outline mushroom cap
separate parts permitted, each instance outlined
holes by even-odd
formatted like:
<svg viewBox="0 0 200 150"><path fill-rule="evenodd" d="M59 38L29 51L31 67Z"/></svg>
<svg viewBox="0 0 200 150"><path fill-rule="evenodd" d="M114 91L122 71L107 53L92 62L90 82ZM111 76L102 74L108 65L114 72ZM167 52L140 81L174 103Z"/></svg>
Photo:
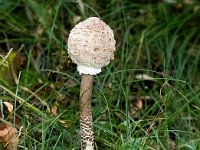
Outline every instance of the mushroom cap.
<svg viewBox="0 0 200 150"><path fill-rule="evenodd" d="M109 64L110 60L115 58L114 57L115 45L116 42L114 38L113 30L104 22L100 19L96 17L90 17L84 21L77 24L70 32L68 40L68 51L69 55L73 61L73 62L77 64L77 68L80 74L87 74L94 75L101 72L101 68Z"/></svg>

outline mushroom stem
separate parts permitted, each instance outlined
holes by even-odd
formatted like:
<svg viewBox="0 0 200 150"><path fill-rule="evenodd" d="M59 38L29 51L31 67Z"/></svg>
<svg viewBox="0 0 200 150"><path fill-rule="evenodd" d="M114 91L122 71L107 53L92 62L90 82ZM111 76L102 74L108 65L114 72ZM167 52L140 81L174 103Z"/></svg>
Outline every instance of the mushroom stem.
<svg viewBox="0 0 200 150"><path fill-rule="evenodd" d="M93 150L94 148L94 141L93 132L92 119L91 102L92 93L93 81L93 77L92 75L82 74L82 77L80 91L80 120L81 138L81 144L82 150Z"/></svg>

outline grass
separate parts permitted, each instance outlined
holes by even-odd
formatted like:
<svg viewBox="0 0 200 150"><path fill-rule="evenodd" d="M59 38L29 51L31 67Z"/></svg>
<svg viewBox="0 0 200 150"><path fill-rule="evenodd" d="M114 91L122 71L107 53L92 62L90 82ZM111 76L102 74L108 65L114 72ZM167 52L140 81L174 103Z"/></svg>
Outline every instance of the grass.
<svg viewBox="0 0 200 150"><path fill-rule="evenodd" d="M55 150L68 149L80 149L79 116L79 95L80 77L76 70L76 65L72 63L67 53L67 40L69 32L77 22L91 16L99 16L114 30L117 43L116 47L115 58L95 79L93 94L93 111L96 149L114 150L149 149L163 150L174 149L185 149L190 150L200 149L200 87L200 44L200 32L199 19L200 3L196 0L187 3L187 1L179 1L175 3L169 3L162 1L139 1L131 2L127 0L119 1L115 0L109 1L75 1L71 0L48 1L18 0L16 1L0 1L0 53L2 57L7 55L11 47L16 55L14 59L8 59L9 67L0 66L0 96L4 117L2 121L11 122L18 130L20 134L19 149L51 149ZM12 103L15 110L10 114L1 101L6 101ZM142 78L137 78L137 75L148 75L152 79Z"/></svg>

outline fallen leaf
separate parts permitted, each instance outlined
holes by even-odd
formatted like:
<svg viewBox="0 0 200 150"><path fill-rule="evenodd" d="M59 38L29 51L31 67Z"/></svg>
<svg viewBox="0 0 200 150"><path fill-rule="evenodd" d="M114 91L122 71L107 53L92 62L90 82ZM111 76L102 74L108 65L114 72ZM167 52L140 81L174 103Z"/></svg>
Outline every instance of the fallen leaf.
<svg viewBox="0 0 200 150"><path fill-rule="evenodd" d="M10 113L14 112L13 111L13 104L9 102L3 102L3 103L7 108Z"/></svg>
<svg viewBox="0 0 200 150"><path fill-rule="evenodd" d="M6 123L2 123L1 125L0 123L0 143L3 144L6 150L17 150L18 142L19 142L18 135L16 128L12 127L11 124Z"/></svg>
<svg viewBox="0 0 200 150"><path fill-rule="evenodd" d="M56 105L53 105L51 108L51 114L52 112L53 116L57 116L58 115L57 110L58 109Z"/></svg>
<svg viewBox="0 0 200 150"><path fill-rule="evenodd" d="M142 99L138 99L136 103L136 105L138 109L142 109L143 108L143 104Z"/></svg>

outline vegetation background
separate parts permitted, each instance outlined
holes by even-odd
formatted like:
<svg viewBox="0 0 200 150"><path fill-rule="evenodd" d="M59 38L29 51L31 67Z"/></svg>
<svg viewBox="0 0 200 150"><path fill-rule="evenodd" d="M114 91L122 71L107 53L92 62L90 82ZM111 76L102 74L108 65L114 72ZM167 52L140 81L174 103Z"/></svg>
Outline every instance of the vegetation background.
<svg viewBox="0 0 200 150"><path fill-rule="evenodd" d="M0 0L0 109L1 125L10 123L10 127L17 129L18 149L40 149L53 150L72 149L76 150L80 149L79 117L79 96L80 76L76 70L76 65L72 63L67 53L67 40L70 30L79 22L91 16L97 16L103 19L115 32L116 46L115 58L108 66L104 68L102 73L95 77L93 93L93 111L96 149L101 150L150 150L170 150L174 149L189 150L200 150L200 21L200 2L196 0L115 0L56 0ZM0 141L5 145L5 138L0 134Z"/></svg>

